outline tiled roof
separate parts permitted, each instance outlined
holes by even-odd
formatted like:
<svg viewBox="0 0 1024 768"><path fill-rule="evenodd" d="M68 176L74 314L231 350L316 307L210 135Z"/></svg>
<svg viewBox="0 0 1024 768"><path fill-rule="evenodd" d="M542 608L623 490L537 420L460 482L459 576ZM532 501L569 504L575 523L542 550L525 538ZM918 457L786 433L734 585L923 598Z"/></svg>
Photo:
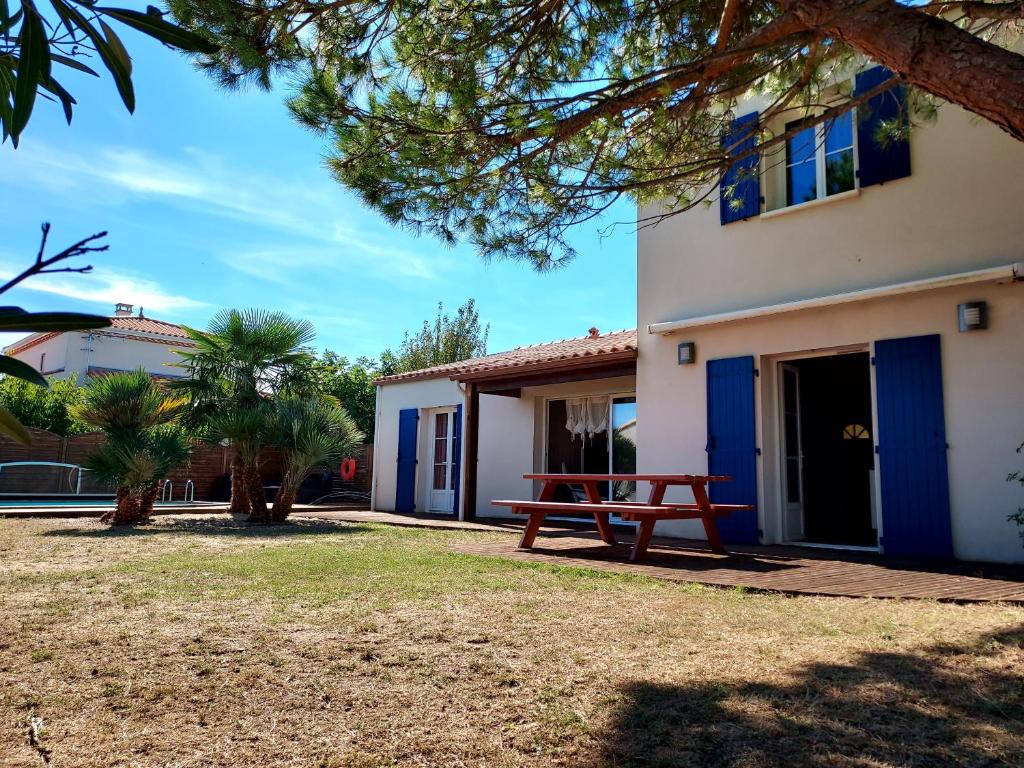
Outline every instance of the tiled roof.
<svg viewBox="0 0 1024 768"><path fill-rule="evenodd" d="M145 334L149 334L183 339L180 346L190 347L194 345L181 326L164 321L131 315L133 316L115 316L110 318L111 323L110 328L132 333L127 337L137 340L164 343L168 343L161 339L154 339ZM47 332L28 335L5 348L4 352L9 355L17 354L58 336L63 332ZM109 329L99 329L92 332L98 335L109 334ZM127 334L116 334L123 338Z"/></svg>
<svg viewBox="0 0 1024 768"><path fill-rule="evenodd" d="M130 316L116 316L111 318L111 327L130 331L157 334L182 338L188 338L186 333L179 325L146 317Z"/></svg>
<svg viewBox="0 0 1024 768"><path fill-rule="evenodd" d="M420 379L448 377L453 379L470 378L519 369L528 369L567 364L576 361L583 363L597 362L601 358L611 357L615 358L635 356L637 345L637 334L635 328L593 336L588 336L517 348L512 350L488 355L463 361L381 378L377 383L382 384Z"/></svg>

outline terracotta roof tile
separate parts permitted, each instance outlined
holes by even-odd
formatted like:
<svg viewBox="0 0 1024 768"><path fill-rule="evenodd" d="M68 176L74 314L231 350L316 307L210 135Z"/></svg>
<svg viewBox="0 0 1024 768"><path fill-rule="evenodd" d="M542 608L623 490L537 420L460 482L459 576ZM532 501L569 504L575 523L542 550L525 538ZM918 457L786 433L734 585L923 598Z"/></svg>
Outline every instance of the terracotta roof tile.
<svg viewBox="0 0 1024 768"><path fill-rule="evenodd" d="M635 353L637 348L637 334L635 328L594 336L588 336L523 347L467 360L385 377L378 380L377 384L383 384L422 379L447 377L456 378L517 369L528 369L577 359L590 361L595 358L620 355L624 353Z"/></svg>
<svg viewBox="0 0 1024 768"><path fill-rule="evenodd" d="M111 327L126 330L145 333L150 333L181 338L188 338L185 332L179 325L146 317L130 316L116 316L111 318Z"/></svg>

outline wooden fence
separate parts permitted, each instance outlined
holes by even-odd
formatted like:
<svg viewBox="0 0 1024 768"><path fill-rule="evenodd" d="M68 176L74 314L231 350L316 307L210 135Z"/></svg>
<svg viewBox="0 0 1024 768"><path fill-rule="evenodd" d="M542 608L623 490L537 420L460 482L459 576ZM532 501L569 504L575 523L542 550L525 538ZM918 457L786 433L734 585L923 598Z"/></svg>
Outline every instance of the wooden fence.
<svg viewBox="0 0 1024 768"><path fill-rule="evenodd" d="M225 500L229 493L230 449L218 444L195 444L190 462L174 469L166 477L172 482L173 500L183 500L187 481L193 481L196 500ZM104 442L105 436L101 431L66 437L35 428L28 428L33 444L24 446L0 436L0 463L15 462L55 462L81 465L88 455ZM53 472L20 473L9 471L0 473L0 494L72 492L71 486L65 488L65 479ZM355 480L345 484L346 489L369 493L372 471L372 445L365 445L356 450L357 470ZM266 484L275 485L280 480L281 464L279 453L272 449L265 449L262 458L261 473ZM337 475L339 469L335 467L332 474Z"/></svg>

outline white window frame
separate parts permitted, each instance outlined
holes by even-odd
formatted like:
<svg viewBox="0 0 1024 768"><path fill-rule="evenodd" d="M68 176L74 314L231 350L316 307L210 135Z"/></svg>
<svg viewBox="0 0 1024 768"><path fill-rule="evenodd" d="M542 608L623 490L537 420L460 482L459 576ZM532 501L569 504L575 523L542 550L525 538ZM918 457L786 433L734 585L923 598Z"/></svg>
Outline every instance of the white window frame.
<svg viewBox="0 0 1024 768"><path fill-rule="evenodd" d="M828 156L847 148L826 153L826 139L825 126L827 121L822 121L814 126L814 150L816 197L812 200L789 203L789 169L795 165L788 162L788 147L792 138L786 139L786 160L783 164L784 180L783 200L785 204L780 209L793 209L806 205L813 205L825 200L856 192L860 188L859 177L859 151L857 138L857 120L856 107L849 111L851 123L851 142L849 146L853 154L854 186L850 189L830 195L827 194L826 161Z"/></svg>

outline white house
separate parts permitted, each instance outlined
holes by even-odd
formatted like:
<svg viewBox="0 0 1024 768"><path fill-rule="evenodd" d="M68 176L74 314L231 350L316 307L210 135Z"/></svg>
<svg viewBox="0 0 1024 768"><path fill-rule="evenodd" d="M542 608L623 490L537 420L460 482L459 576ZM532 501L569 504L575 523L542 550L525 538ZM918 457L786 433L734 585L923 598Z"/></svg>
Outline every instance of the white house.
<svg viewBox="0 0 1024 768"><path fill-rule="evenodd" d="M1005 481L1021 460L1014 450L1024 439L1024 217L1024 145L953 105L944 105L935 121L914 129L908 141L882 145L876 140L878 121L898 114L902 94L894 89L825 126L806 128L784 119L767 128L792 136L770 157L744 136L764 105L754 96L741 105L728 146L746 158L723 181L720 207L696 207L638 233L638 319L633 373L624 358L604 376L574 364L563 345L593 344L597 361L605 338L633 351L632 342L612 336L527 348L565 356L555 370L519 370L502 355L380 382L374 501L379 510L444 511L449 497L433 494L451 487L455 512L465 517L502 514L488 500L530 496L523 472L615 468L615 426L634 408L635 462L640 472L704 472L732 475L733 483L711 485L714 501L754 504L756 511L731 515L720 526L727 541L855 548L899 555L1024 563L1024 548L1007 516L1022 504L1019 487ZM579 436L566 429L567 398L607 398L607 428ZM700 521L662 521L657 534L703 538ZM848 93L869 90L888 74L870 65L850 78ZM460 469L463 491L438 469L449 454ZM455 414L467 437L445 426L444 411ZM413 488L400 480L414 471ZM640 210L643 220L660 210Z"/></svg>
<svg viewBox="0 0 1024 768"><path fill-rule="evenodd" d="M195 347L179 325L144 316L142 308L136 315L131 304L118 303L109 327L90 331L34 333L13 343L4 349L5 354L27 363L45 375L58 379L73 379L81 385L93 376L116 371L134 370L141 367L155 376L174 378L184 375L183 371L172 366L182 359L174 352Z"/></svg>

